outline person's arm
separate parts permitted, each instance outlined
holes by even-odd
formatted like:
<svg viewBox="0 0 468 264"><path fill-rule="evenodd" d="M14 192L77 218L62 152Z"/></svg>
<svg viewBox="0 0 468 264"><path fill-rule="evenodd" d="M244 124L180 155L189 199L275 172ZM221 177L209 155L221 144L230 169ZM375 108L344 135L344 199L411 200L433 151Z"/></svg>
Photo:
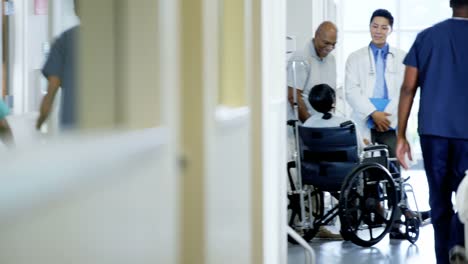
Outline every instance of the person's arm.
<svg viewBox="0 0 468 264"><path fill-rule="evenodd" d="M46 79L48 79L48 85L47 94L43 97L40 108L40 114L36 124L36 129L40 129L42 125L47 119L52 109L54 99L59 88L61 84L61 83L60 79L56 76L50 76Z"/></svg>
<svg viewBox="0 0 468 264"><path fill-rule="evenodd" d="M302 90L291 88L293 87L288 87L288 100L293 109L294 109L294 92L296 89L296 98L298 105L298 109L299 119L301 122L305 122L310 116L310 113L308 112L307 107L302 97Z"/></svg>
<svg viewBox="0 0 468 264"><path fill-rule="evenodd" d="M410 146L406 138L407 125L415 94L417 90L418 86L418 69L414 67L410 66L406 66L404 80L401 88L398 109L398 125L397 144L396 153L398 160L402 166L406 169L408 169L408 164L406 163L405 156L408 155L408 159L412 161L411 150Z"/></svg>
<svg viewBox="0 0 468 264"><path fill-rule="evenodd" d="M3 143L9 147L15 146L14 145L14 140L12 132L6 118L2 118L0 121L0 137Z"/></svg>

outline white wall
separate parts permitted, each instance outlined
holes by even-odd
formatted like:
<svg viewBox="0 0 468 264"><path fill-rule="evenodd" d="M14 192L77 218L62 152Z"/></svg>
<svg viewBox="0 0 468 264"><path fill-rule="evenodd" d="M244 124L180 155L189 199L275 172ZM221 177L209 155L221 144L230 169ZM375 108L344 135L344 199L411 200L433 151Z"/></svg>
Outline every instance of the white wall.
<svg viewBox="0 0 468 264"><path fill-rule="evenodd" d="M288 36L296 36L296 50L300 50L305 46L306 42L312 38L314 30L313 26L312 11L312 0L287 0L287 24L286 31Z"/></svg>
<svg viewBox="0 0 468 264"><path fill-rule="evenodd" d="M220 107L217 112L214 141L214 151L212 155L213 159L210 168L211 173L207 174L205 199L206 203L206 263L210 264L225 263L223 264L251 263L251 254L252 246L251 233L252 229L251 220L252 209L251 198L251 186L249 145L249 112L247 108L228 109Z"/></svg>
<svg viewBox="0 0 468 264"><path fill-rule="evenodd" d="M51 40L60 35L64 31L78 24L79 20L75 14L74 9L73 0L48 0L49 8L49 33L50 31L49 37Z"/></svg>
<svg viewBox="0 0 468 264"><path fill-rule="evenodd" d="M286 0L287 10L287 36L296 36L296 49L302 49L308 41L312 38L318 25L325 20L336 21L336 6L334 0Z"/></svg>
<svg viewBox="0 0 468 264"><path fill-rule="evenodd" d="M287 102L285 94L286 78L284 71L286 64L283 56L269 56L269 54L285 54L286 50L285 38L286 34L286 15L284 11L286 7L286 1L269 1L269 5L265 5L262 11L262 25L273 25L274 30L263 29L262 62L263 73L262 78L262 126L263 180L263 204L264 224L263 228L264 236L264 264L279 264L286 263L287 254L286 227L287 223L286 180L286 116Z"/></svg>

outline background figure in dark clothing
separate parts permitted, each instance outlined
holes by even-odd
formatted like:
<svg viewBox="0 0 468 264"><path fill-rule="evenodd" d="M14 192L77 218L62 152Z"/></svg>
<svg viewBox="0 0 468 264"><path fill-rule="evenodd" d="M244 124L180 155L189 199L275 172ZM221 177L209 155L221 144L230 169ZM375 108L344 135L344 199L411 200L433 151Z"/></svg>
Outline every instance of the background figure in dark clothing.
<svg viewBox="0 0 468 264"><path fill-rule="evenodd" d="M468 123L465 118L468 112L468 0L451 0L450 4L453 10L453 18L441 22L419 33L404 62L406 66L405 76L400 95L398 121L397 157L403 167L408 168L406 156L412 161L410 146L406 138L406 128L413 101L417 88L421 88L418 130L421 140L425 168L429 187L431 214L434 231L436 256L438 264L453 262L457 259L465 263L464 248L463 226L458 217L454 212L451 200L452 193L456 191L468 167Z"/></svg>

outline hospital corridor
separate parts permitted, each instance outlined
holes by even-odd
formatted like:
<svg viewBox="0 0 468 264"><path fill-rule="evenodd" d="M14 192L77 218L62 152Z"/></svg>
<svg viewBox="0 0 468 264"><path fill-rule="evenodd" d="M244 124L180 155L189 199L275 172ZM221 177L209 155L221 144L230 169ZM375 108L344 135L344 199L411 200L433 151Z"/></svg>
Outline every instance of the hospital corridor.
<svg viewBox="0 0 468 264"><path fill-rule="evenodd" d="M0 0L0 57L2 61L0 111L0 264L345 264L467 263L463 224L468 218L468 209L464 209L468 180L463 179L468 148L468 138L450 135L460 133L462 115L450 115L455 108L445 97L463 101L468 95L457 96L449 92L429 93L423 78L441 79L449 88L465 81L467 53L463 47L468 34L454 34L438 44L449 48L427 48L426 29L442 21L462 31L468 28L468 0L97 0ZM453 59L454 63L435 74L422 74L431 64L422 58ZM449 181L436 178L443 169L429 166L441 156L438 151L447 151ZM447 114L453 121L432 121L428 112L433 108L436 116ZM447 149L436 149L438 140L447 140ZM450 81L451 71L463 80ZM458 54L442 57L455 49ZM428 133L424 131L441 131L442 135Z"/></svg>

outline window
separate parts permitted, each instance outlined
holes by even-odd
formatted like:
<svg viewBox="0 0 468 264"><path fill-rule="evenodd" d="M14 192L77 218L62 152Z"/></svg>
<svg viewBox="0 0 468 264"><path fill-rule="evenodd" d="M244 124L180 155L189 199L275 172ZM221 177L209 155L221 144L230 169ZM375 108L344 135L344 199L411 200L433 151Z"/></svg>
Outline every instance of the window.
<svg viewBox="0 0 468 264"><path fill-rule="evenodd" d="M395 18L393 32L387 41L392 45L408 51L412 44L418 32L444 19L451 17L451 10L447 0L435 0L431 1L419 0L408 1L400 0L391 1L385 0L337 0L337 23L340 31L339 38L340 45L337 51L338 73L338 83L343 84L344 78L344 65L349 54L359 48L368 44L370 40L369 25L370 17L373 11L379 8L383 8L389 10Z"/></svg>

